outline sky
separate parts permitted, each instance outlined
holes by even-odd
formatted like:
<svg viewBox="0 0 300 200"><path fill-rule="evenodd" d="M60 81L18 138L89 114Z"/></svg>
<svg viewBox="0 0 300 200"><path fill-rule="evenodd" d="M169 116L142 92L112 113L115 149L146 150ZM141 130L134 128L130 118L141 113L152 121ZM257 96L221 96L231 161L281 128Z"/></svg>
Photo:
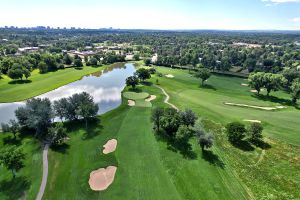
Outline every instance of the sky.
<svg viewBox="0 0 300 200"><path fill-rule="evenodd" d="M0 27L7 26L29 27L42 26L58 27L103 28L111 27L125 29L195 29L240 30L300 30L300 0L153 0L149 1L137 0L0 0Z"/></svg>

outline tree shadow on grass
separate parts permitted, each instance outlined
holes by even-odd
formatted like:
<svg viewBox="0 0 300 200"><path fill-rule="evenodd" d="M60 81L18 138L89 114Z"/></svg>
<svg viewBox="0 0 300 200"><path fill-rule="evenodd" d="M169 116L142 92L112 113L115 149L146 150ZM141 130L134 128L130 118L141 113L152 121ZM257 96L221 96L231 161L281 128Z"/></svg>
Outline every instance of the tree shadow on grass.
<svg viewBox="0 0 300 200"><path fill-rule="evenodd" d="M28 190L30 187L31 183L26 177L22 176L18 177L18 175L16 178L9 180L4 180L0 182L0 192L4 194L7 198L9 200L13 200L20 199L24 191Z"/></svg>
<svg viewBox="0 0 300 200"><path fill-rule="evenodd" d="M259 100L265 101L269 101L274 103L278 103L282 105L291 106L295 106L295 105L291 100L277 97L276 96L272 96L262 95L252 94L251 96Z"/></svg>
<svg viewBox="0 0 300 200"><path fill-rule="evenodd" d="M186 159L188 159L193 160L197 158L197 154L193 151L191 144L187 142L185 143L179 142L173 139L165 133L164 132L160 132L155 134L157 140L160 141L167 143L167 149L172 151L176 153L178 152Z"/></svg>
<svg viewBox="0 0 300 200"><path fill-rule="evenodd" d="M10 81L9 84L25 84L30 83L33 81L31 80L12 80L14 81Z"/></svg>
<svg viewBox="0 0 300 200"><path fill-rule="evenodd" d="M211 85L203 84L205 85L200 85L199 87L204 89L208 89L216 91L218 89Z"/></svg>
<svg viewBox="0 0 300 200"><path fill-rule="evenodd" d="M230 143L235 147L241 149L239 150L248 151L254 151L255 149L251 144L251 143L245 140L241 140L241 141L233 143Z"/></svg>
<svg viewBox="0 0 300 200"><path fill-rule="evenodd" d="M147 86L152 86L154 84L152 82L144 81L142 81L141 84Z"/></svg>
<svg viewBox="0 0 300 200"><path fill-rule="evenodd" d="M63 154L67 154L70 147L70 145L65 143L64 143L60 145L52 145L51 148L52 151L57 152Z"/></svg>
<svg viewBox="0 0 300 200"><path fill-rule="evenodd" d="M254 141L251 143L257 147L261 147L259 148L264 149L266 150L271 148L272 146L268 143L262 140L257 140L259 141Z"/></svg>
<svg viewBox="0 0 300 200"><path fill-rule="evenodd" d="M4 138L3 139L3 144L6 145L15 145L17 146L21 145L22 141L21 143L22 139L18 138L20 137L15 138L12 136L8 136Z"/></svg>
<svg viewBox="0 0 300 200"><path fill-rule="evenodd" d="M129 91L132 92L141 93L142 91L143 90L137 87L135 89L131 88L129 88Z"/></svg>
<svg viewBox="0 0 300 200"><path fill-rule="evenodd" d="M75 70L83 70L83 67L74 67Z"/></svg>
<svg viewBox="0 0 300 200"><path fill-rule="evenodd" d="M202 158L208 162L212 165L219 167L222 169L226 168L225 167L225 166L224 162L220 159L218 155L215 154L211 151L204 150L203 152L202 150Z"/></svg>

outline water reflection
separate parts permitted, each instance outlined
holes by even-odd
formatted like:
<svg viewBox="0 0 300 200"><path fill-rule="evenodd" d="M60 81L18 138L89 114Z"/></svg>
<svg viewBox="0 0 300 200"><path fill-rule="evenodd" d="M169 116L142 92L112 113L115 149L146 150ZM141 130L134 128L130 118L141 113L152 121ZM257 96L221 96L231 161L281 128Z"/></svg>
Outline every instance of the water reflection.
<svg viewBox="0 0 300 200"><path fill-rule="evenodd" d="M37 97L42 98L48 98L52 101L54 101L64 97L68 97L76 93L80 93L85 91L93 96L94 100L99 106L99 110L98 114L102 114L113 109L117 107L121 104L121 93L125 86L125 82L127 77L131 76L135 71L135 67L131 64L126 64L126 65L118 63L98 72L84 77L80 80L61 87ZM14 111L19 107L25 105L25 102L16 102L12 103L0 103L0 123L4 122L8 122L8 120L14 118Z"/></svg>

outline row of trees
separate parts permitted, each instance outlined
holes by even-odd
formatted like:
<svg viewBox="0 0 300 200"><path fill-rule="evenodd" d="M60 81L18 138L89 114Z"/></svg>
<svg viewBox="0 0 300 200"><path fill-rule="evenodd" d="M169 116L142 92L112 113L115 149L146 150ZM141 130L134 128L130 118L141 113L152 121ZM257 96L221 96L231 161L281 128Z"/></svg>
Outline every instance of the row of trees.
<svg viewBox="0 0 300 200"><path fill-rule="evenodd" d="M282 74L276 74L260 72L250 74L249 78L248 78L250 86L257 91L258 96L263 87L267 90L267 94L269 97L270 92L273 91L277 91L281 89L283 89L290 93L292 98L292 102L295 104L300 97L300 72L292 70L287 70Z"/></svg>
<svg viewBox="0 0 300 200"><path fill-rule="evenodd" d="M208 134L205 130L201 121L192 110L187 109L184 111L179 111L173 108L164 108L158 107L152 110L151 120L154 124L154 128L157 134L166 135L171 141L179 146L185 147L188 143L191 137L196 136L199 144L203 151L207 148L212 147L213 143L213 138L212 134Z"/></svg>
<svg viewBox="0 0 300 200"><path fill-rule="evenodd" d="M146 80L151 78L151 74L153 74L157 71L153 68L147 69L143 68L139 68L135 73L134 75L127 78L126 80L126 84L127 86L131 86L133 90L134 88L135 90L136 86L140 83L138 82L144 82Z"/></svg>

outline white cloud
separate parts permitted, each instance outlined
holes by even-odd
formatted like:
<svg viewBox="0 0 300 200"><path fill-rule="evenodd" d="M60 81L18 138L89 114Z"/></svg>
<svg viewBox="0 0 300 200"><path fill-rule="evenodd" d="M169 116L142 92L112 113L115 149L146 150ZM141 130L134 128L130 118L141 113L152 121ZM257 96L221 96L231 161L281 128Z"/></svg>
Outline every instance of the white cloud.
<svg viewBox="0 0 300 200"><path fill-rule="evenodd" d="M300 16L299 18L295 18L291 19L291 21L296 23L300 23Z"/></svg>
<svg viewBox="0 0 300 200"><path fill-rule="evenodd" d="M265 3L266 3L266 6L272 6L284 3L295 3L300 2L300 0L260 0Z"/></svg>

